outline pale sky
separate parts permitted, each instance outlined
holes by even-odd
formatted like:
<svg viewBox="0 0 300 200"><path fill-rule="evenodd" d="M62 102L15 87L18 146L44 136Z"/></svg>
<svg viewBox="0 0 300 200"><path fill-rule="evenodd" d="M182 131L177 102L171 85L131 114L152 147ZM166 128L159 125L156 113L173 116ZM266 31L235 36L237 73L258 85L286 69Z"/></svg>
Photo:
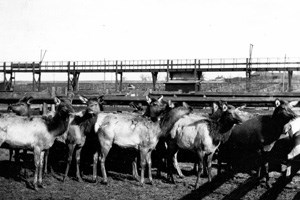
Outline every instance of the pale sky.
<svg viewBox="0 0 300 200"><path fill-rule="evenodd" d="M300 0L294 0L104 0L0 0L0 61L12 62L39 61L41 50L48 50L43 61L60 61L121 60L160 59L191 59L214 58L245 58L249 56L249 45L254 44L252 57L300 57L300 29L299 25L300 15Z"/></svg>

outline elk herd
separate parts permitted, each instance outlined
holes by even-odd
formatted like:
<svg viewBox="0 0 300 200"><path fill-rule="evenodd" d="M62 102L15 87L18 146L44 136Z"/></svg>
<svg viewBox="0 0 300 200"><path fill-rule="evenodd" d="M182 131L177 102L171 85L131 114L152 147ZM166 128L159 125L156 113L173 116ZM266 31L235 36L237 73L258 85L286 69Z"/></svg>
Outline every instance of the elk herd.
<svg viewBox="0 0 300 200"><path fill-rule="evenodd" d="M286 138L289 151L286 156L288 163L300 153L300 119L292 109L299 102L286 102L275 99L273 113L269 115L252 114L221 101L214 102L211 114L196 112L187 104L177 105L170 101L165 101L162 96L157 99L146 96L145 110L142 105L129 104L136 110L132 112L108 112L103 109L103 96L96 98L88 98L78 95L85 108L76 113L72 103L73 96L66 98L54 97L55 112L39 116L30 114L30 105L31 97L23 97L18 103L7 106L9 113L0 113L0 147L10 149L10 159L14 149L15 159L19 164L19 149L25 153L29 150L33 152L34 160L34 167L33 190L44 186L42 181L43 173L47 172L47 168L52 166L55 159L48 162L48 152L57 139L66 144L68 151L65 170L62 180L67 179L74 152L76 161L76 177L78 181L83 182L80 166L83 145L94 145L96 150L93 154L93 171L92 180L97 181L97 170L99 161L102 177L102 184L108 184L105 160L114 144L122 148L135 149L136 153L132 162L132 176L143 185L145 181L145 174L149 176L149 183L153 184L152 171L152 151L166 148L162 152L157 154L160 164L157 169L159 175L162 165L166 164L167 180L174 184L173 171L174 167L180 177L184 177L177 160L177 154L180 149L184 149L197 156L196 166L198 166L196 181L194 187L196 188L202 173L207 173L209 183L212 179L212 163L215 158L218 162L218 173L222 172L222 163L226 162L226 170L231 171L238 169L241 159L251 154L255 156L258 163L255 167L256 176L266 178L266 186L270 187L268 182L269 176L269 165L273 147L280 138ZM138 170L138 159L140 168L140 177Z"/></svg>

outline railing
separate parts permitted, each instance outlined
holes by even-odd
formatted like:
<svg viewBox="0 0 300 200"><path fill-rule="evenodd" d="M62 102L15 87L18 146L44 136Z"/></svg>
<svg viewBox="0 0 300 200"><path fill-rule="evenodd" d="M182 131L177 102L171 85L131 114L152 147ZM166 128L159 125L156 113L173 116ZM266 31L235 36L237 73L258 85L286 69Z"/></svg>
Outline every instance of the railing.
<svg viewBox="0 0 300 200"><path fill-rule="evenodd" d="M248 58L216 58L214 59L185 59L163 60L112 60L90 61L46 61L40 64L39 66L39 62L35 62L35 69L43 71L66 71L75 69L79 71L88 71L105 70L109 71L124 70L124 71L129 70L154 70L181 69L192 69L196 68L199 69L203 68L210 69L242 68L246 68L250 64L252 68L300 68L300 58L252 58L249 64ZM0 71L19 70L31 72L33 67L33 62L28 62L20 63L16 62L0 62ZM5 70L4 67L4 63L5 63Z"/></svg>

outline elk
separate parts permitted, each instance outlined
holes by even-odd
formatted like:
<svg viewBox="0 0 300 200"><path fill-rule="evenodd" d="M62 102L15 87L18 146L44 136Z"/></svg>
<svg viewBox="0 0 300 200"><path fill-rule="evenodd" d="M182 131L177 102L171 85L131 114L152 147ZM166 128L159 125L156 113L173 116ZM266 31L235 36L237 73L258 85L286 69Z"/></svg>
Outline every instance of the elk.
<svg viewBox="0 0 300 200"><path fill-rule="evenodd" d="M17 103L9 105L7 110L8 112L12 112L19 116L25 116L29 117L30 115L30 103L33 98L33 97L30 96L28 97L25 96L20 99L19 100ZM14 151L13 149L9 149L10 156L9 157L10 162L12 159L13 151ZM15 156L18 161L19 158L19 152L16 148L15 152ZM23 152L25 156L27 153L27 151L25 150Z"/></svg>
<svg viewBox="0 0 300 200"><path fill-rule="evenodd" d="M138 115L134 115L129 113L105 114L100 113L95 124L95 132L97 133L100 145L99 157L103 179L103 184L107 184L107 176L105 166L105 161L113 143L124 148L134 148L139 151L140 155L141 174L140 183L144 185L144 177L146 162L148 165L149 182L152 184L151 159L151 152L156 146L160 137L167 133L172 127L177 120L191 112L191 108L186 105L182 106L183 107L170 108L169 104L160 97L158 100L147 97L146 97L148 104L145 116L149 116L152 120ZM93 179L95 180L97 176L94 172Z"/></svg>
<svg viewBox="0 0 300 200"><path fill-rule="evenodd" d="M235 125L225 143L229 149L228 154L230 157L230 162L234 162L238 158L234 156L242 152L251 153L257 153L260 163L257 175L258 177L262 177L262 169L266 170L265 171L266 179L266 186L270 187L268 182L269 178L268 169L269 154L273 147L275 143L279 138L283 132L284 126L291 120L295 119L297 116L292 109L294 102L290 102L290 103L276 99L275 102L275 108L272 115L260 115L252 118L240 124ZM245 156L244 154L241 156Z"/></svg>
<svg viewBox="0 0 300 200"><path fill-rule="evenodd" d="M33 150L34 156L35 171L34 174L33 186L35 190L38 190L38 187L44 187L42 183L42 172L44 155L44 151L48 149L53 145L54 141L58 136L62 134L68 129L69 125L70 119L74 111L73 107L67 102L63 101L56 97L55 96L54 101L57 106L55 114L53 117L24 117L20 116L4 115L0 116L0 145L1 147L5 146L11 148L16 148L20 149Z"/></svg>
<svg viewBox="0 0 300 200"><path fill-rule="evenodd" d="M73 120L70 125L69 129L66 136L65 142L68 146L68 157L67 164L63 180L64 182L67 177L72 160L74 150L75 150L76 164L76 176L78 181L82 183L82 180L79 167L80 163L80 157L82 148L85 143L86 139L86 135L91 132L95 123L95 118L98 113L103 110L103 105L102 107L103 101L102 96L95 98L87 98L83 96L79 95L79 99L87 106L85 110L80 112L76 114Z"/></svg>
<svg viewBox="0 0 300 200"><path fill-rule="evenodd" d="M7 110L8 112L12 112L16 114L16 115L23 116L28 116L29 118L30 114L30 103L33 98L33 97L30 96L28 97L25 96L20 99L19 100L17 103L9 105Z"/></svg>
<svg viewBox="0 0 300 200"><path fill-rule="evenodd" d="M173 183L175 183L172 172L172 167L171 163L175 162L174 158L179 148L194 151L196 152L199 160L198 162L199 170L198 168L197 178L194 187L196 188L201 174L204 166L207 171L208 177L208 181L210 182L212 177L211 173L212 159L214 154L216 150L219 146L222 141L227 137L230 130L236 122L235 119L231 118L233 120L227 120L228 115L225 111L223 114L218 117L214 116L208 117L192 114L185 116L178 120L174 125L169 134L169 140L167 140L168 146L168 179ZM226 103L222 103L223 111L227 110L228 105Z"/></svg>

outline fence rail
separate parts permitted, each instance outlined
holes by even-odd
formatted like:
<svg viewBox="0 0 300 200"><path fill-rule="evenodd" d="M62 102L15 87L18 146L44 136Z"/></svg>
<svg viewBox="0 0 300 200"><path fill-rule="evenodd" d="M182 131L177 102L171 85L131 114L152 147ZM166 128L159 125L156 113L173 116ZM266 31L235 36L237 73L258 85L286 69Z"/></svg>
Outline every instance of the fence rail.
<svg viewBox="0 0 300 200"><path fill-rule="evenodd" d="M261 69L278 71L279 70L300 70L300 58L251 58L251 60L247 58L217 58L215 59L185 59L163 60L113 60L91 61L46 61L42 63L36 62L0 62L0 72L8 71L21 72L32 72L32 70L39 70L42 72L65 72L72 71L87 72L104 71L111 72L120 71L124 72L128 71L132 72L137 71L135 72L154 70L160 71L175 70L195 70L193 69L208 71L212 70L229 71L233 70L238 71L245 71L250 65L252 70L259 70Z"/></svg>

